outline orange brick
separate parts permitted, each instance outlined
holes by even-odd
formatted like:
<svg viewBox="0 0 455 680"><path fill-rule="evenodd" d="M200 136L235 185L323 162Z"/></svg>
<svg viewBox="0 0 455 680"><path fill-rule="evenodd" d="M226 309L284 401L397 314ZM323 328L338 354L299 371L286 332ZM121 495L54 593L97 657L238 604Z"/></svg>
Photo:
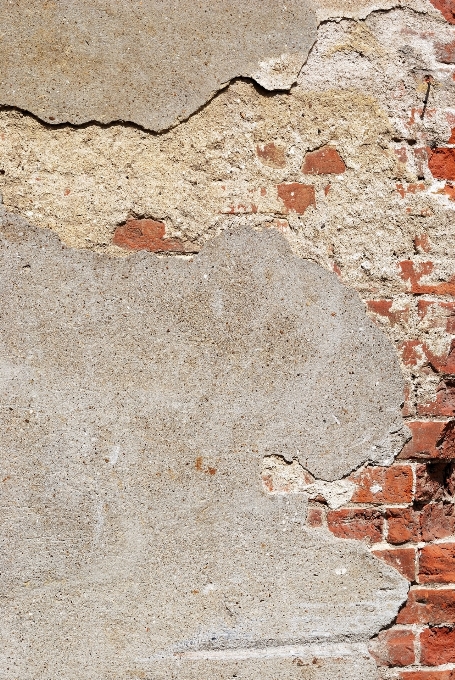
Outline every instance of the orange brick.
<svg viewBox="0 0 455 680"><path fill-rule="evenodd" d="M406 547L408 548L385 549L378 549L372 551L375 556L383 560L398 570L411 582L415 581L415 572L416 548L412 547Z"/></svg>
<svg viewBox="0 0 455 680"><path fill-rule="evenodd" d="M348 478L357 485L352 498L353 503L373 503L377 504L390 503L408 503L412 501L413 478L412 468L408 465L400 464L402 465L394 465L388 468L380 467L368 467L354 473Z"/></svg>

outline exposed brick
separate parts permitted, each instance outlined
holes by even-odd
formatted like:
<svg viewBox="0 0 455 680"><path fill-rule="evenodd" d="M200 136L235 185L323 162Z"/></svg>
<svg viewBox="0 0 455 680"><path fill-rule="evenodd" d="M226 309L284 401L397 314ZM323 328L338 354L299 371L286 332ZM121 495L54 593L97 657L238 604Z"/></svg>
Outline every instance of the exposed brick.
<svg viewBox="0 0 455 680"><path fill-rule="evenodd" d="M333 534L340 538L367 539L373 542L381 542L384 519L379 511L372 508L364 508L362 509L343 509L328 511L327 518L328 527Z"/></svg>
<svg viewBox="0 0 455 680"><path fill-rule="evenodd" d="M372 551L374 555L388 563L399 571L410 581L415 581L415 571L416 549L413 547L405 547L407 548L385 549L378 549Z"/></svg>
<svg viewBox="0 0 455 680"><path fill-rule="evenodd" d="M388 525L388 530L387 539L389 543L396 545L408 542L418 542L420 539L420 520L419 513L410 508L388 508L386 512L386 517Z"/></svg>
<svg viewBox="0 0 455 680"><path fill-rule="evenodd" d="M424 670L419 670L415 671L402 671L400 674L400 680L455 680L455 671L449 670L436 670L432 671Z"/></svg>
<svg viewBox="0 0 455 680"><path fill-rule="evenodd" d="M401 278L405 281L409 281L410 292L417 294L454 295L455 295L455 276L448 281L435 284L421 284L420 281L422 277L432 273L435 265L431 262L426 262L416 263L410 260L406 260L398 263L401 270Z"/></svg>
<svg viewBox="0 0 455 680"><path fill-rule="evenodd" d="M388 468L380 467L367 467L352 474L349 479L356 484L356 488L352 497L352 502L357 503L373 503L377 504L390 503L408 503L412 501L413 478L412 468L408 465L394 465Z"/></svg>
<svg viewBox="0 0 455 680"><path fill-rule="evenodd" d="M340 174L346 171L346 167L344 162L335 148L330 146L325 147L306 154L302 168L302 172L306 174Z"/></svg>
<svg viewBox="0 0 455 680"><path fill-rule="evenodd" d="M450 624L455 623L455 589L440 589L418 588L410 591L407 602L404 607L399 613L397 619L397 623L402 624L428 624L432 625L441 624Z"/></svg>
<svg viewBox="0 0 455 680"><path fill-rule="evenodd" d="M437 60L443 63L450 64L455 64L455 41L445 43L435 43L435 51Z"/></svg>
<svg viewBox="0 0 455 680"><path fill-rule="evenodd" d="M417 253L423 252L428 253L431 249L428 235L426 233L422 233L414 236L414 247Z"/></svg>
<svg viewBox="0 0 455 680"><path fill-rule="evenodd" d="M455 662L455 628L444 626L446 627L433 627L425 629L420 635L421 653L421 662L423 665L434 666Z"/></svg>
<svg viewBox="0 0 455 680"><path fill-rule="evenodd" d="M391 667L396 666L400 667L412 665L415 661L414 640L414 633L407 629L400 629L392 628L392 629L381 631L377 637L369 643L369 650L379 666L387 666Z"/></svg>
<svg viewBox="0 0 455 680"><path fill-rule="evenodd" d="M455 148L439 147L433 150L430 154L428 165L430 170L434 177L438 179L455 180Z"/></svg>
<svg viewBox="0 0 455 680"><path fill-rule="evenodd" d="M313 528L320 527L324 525L325 510L319 506L311 506L308 508L307 519L307 525Z"/></svg>
<svg viewBox="0 0 455 680"><path fill-rule="evenodd" d="M421 526L422 540L427 542L452 536L455 532L455 506L451 503L445 502L427 504L422 511L421 516Z"/></svg>
<svg viewBox="0 0 455 680"><path fill-rule="evenodd" d="M431 501L439 501L444 497L445 487L445 476L448 465L446 462L436 461L436 462L418 465L416 471L416 480L415 501L418 503L423 503Z"/></svg>
<svg viewBox="0 0 455 680"><path fill-rule="evenodd" d="M150 219L129 219L124 225L120 225L116 230L113 239L113 243L118 246L132 250L147 250L155 252L171 251L180 252L184 251L184 245L175 239L165 239L165 227L164 223Z"/></svg>
<svg viewBox="0 0 455 680"><path fill-rule="evenodd" d="M446 20L450 23L455 24L455 0L430 0L434 7L440 11L443 15Z"/></svg>
<svg viewBox="0 0 455 680"><path fill-rule="evenodd" d="M418 314L421 320L419 326L425 329L434 328L439 328L444 330L450 334L455 334L455 303L436 300L421 299L418 300L417 307Z"/></svg>
<svg viewBox="0 0 455 680"><path fill-rule="evenodd" d="M416 194L417 192L424 191L426 187L424 183L411 183L406 186L400 183L397 183L396 187L399 194L403 198L408 194Z"/></svg>
<svg viewBox="0 0 455 680"><path fill-rule="evenodd" d="M407 423L412 432L412 439L408 441L399 455L400 459L444 458L449 459L455 458L455 421L450 421L446 423L437 421L411 421Z"/></svg>
<svg viewBox="0 0 455 680"><path fill-rule="evenodd" d="M453 462L447 466L445 470L444 485L447 492L451 497L455 496L455 463Z"/></svg>
<svg viewBox="0 0 455 680"><path fill-rule="evenodd" d="M367 304L369 311L376 315L384 318L389 321L392 327L398 323L406 323L409 318L409 306L404 307L406 308L392 311L393 300L368 300Z"/></svg>
<svg viewBox="0 0 455 680"><path fill-rule="evenodd" d="M282 201L284 205L284 213L295 212L302 215L310 205L316 206L314 186L297 183L290 183L288 184L281 184L277 186L278 196Z"/></svg>
<svg viewBox="0 0 455 680"><path fill-rule="evenodd" d="M417 412L419 415L436 416L455 416L455 378L446 378L439 383L436 389L436 396L434 401L424 403L417 405Z"/></svg>
<svg viewBox="0 0 455 680"><path fill-rule="evenodd" d="M420 552L419 565L419 581L422 583L451 583L455 582L455 543L443 543L439 544L431 544L424 546Z"/></svg>
<svg viewBox="0 0 455 680"><path fill-rule="evenodd" d="M256 152L259 159L264 165L275 168L284 168L286 165L286 151L283 147L275 145L276 144L272 142L261 146L259 144L256 148Z"/></svg>

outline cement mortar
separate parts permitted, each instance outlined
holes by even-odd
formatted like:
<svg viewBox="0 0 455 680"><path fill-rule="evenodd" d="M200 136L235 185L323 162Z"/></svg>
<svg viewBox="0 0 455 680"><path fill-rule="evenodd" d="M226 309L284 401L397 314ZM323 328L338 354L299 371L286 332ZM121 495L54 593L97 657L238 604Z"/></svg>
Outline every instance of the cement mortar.
<svg viewBox="0 0 455 680"><path fill-rule="evenodd" d="M317 265L297 259L277 231L230 230L208 244L194 261L164 260L146 252L124 260L63 248L56 237L3 213L1 283L3 298L1 326L2 385L1 436L4 511L2 515L2 635L8 648L9 678L91 678L123 676L143 660L161 661L188 652L273 648L311 643L365 642L392 619L407 593L407 584L397 572L371 555L366 545L305 529L306 495L279 497L263 492L260 476L263 456L271 453L297 459L316 476L334 480L377 454L374 443L401 426L402 381L393 349L379 329L367 320L357 296ZM324 678L329 671L310 668L308 678Z"/></svg>

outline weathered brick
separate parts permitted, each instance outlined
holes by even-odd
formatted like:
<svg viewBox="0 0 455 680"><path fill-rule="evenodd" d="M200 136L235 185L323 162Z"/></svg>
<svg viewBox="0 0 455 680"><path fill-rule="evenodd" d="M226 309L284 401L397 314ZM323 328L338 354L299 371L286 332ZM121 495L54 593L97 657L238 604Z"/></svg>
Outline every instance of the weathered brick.
<svg viewBox="0 0 455 680"><path fill-rule="evenodd" d="M439 589L417 588L410 591L407 601L403 609L399 612L397 619L397 623L402 624L428 624L432 625L443 624L450 624L455 623L455 589Z"/></svg>
<svg viewBox="0 0 455 680"><path fill-rule="evenodd" d="M328 146L306 154L302 168L302 172L306 174L340 174L346 171L346 166L338 152L334 147Z"/></svg>
<svg viewBox="0 0 455 680"><path fill-rule="evenodd" d="M394 465L388 468L380 467L368 467L358 471L349 476L349 480L355 483L356 488L352 497L352 502L357 503L373 503L377 504L390 503L408 503L412 501L413 478L412 468L408 465Z"/></svg>
<svg viewBox="0 0 455 680"><path fill-rule="evenodd" d="M327 515L327 519L328 527L333 534L340 538L367 539L372 542L377 542L381 541L384 521L382 515L379 511L372 508L364 508L360 509L341 509L329 511Z"/></svg>
<svg viewBox="0 0 455 680"><path fill-rule="evenodd" d="M378 549L372 551L374 555L388 563L399 571L410 581L415 581L415 572L416 548L412 547L405 547L407 548L384 549Z"/></svg>
<svg viewBox="0 0 455 680"><path fill-rule="evenodd" d="M440 11L443 15L446 20L450 23L455 24L455 0L430 0L434 7Z"/></svg>
<svg viewBox="0 0 455 680"><path fill-rule="evenodd" d="M412 671L402 671L400 674L400 680L455 680L455 671L451 670L414 670Z"/></svg>
<svg viewBox="0 0 455 680"><path fill-rule="evenodd" d="M414 640L415 640L414 633L408 629L391 628L390 630L381 631L377 637L370 642L369 650L379 666L400 667L412 665L415 661Z"/></svg>
<svg viewBox="0 0 455 680"><path fill-rule="evenodd" d="M414 237L414 247L417 253L423 252L428 253L431 249L429 238L427 234L424 232L419 234Z"/></svg>
<svg viewBox="0 0 455 680"><path fill-rule="evenodd" d="M386 517L388 526L387 541L392 544L397 545L408 542L418 542L420 539L420 520L419 513L410 508L388 508L386 512Z"/></svg>
<svg viewBox="0 0 455 680"><path fill-rule="evenodd" d="M448 663L455 663L455 629L447 626L442 627L431 627L426 629L420 634L421 656L421 664L429 666L436 666Z"/></svg>
<svg viewBox="0 0 455 680"><path fill-rule="evenodd" d="M324 525L325 511L321 506L309 506L307 514L307 519L306 521L307 525L313 528L317 528Z"/></svg>
<svg viewBox="0 0 455 680"><path fill-rule="evenodd" d="M432 150L430 154L428 164L430 170L434 177L438 179L455 180L455 148L439 147Z"/></svg>
<svg viewBox="0 0 455 680"><path fill-rule="evenodd" d="M417 411L418 415L427 416L455 416L455 379L450 378L446 378L439 383L436 389L436 395L434 401L424 403L417 405Z"/></svg>
<svg viewBox="0 0 455 680"><path fill-rule="evenodd" d="M430 328L439 328L444 330L450 334L455 334L455 302L450 302L424 299L420 298L417 304L417 309L420 320L419 324L419 328L429 329Z"/></svg>
<svg viewBox="0 0 455 680"><path fill-rule="evenodd" d="M440 544L430 544L423 547L420 552L419 563L419 583L451 583L455 582L455 543L442 543Z"/></svg>
<svg viewBox="0 0 455 680"><path fill-rule="evenodd" d="M455 276L448 281L431 284L421 284L420 281L423 276L427 276L433 272L434 268L434 264L428 261L426 262L416 263L411 260L406 260L398 263L401 270L401 278L405 281L409 281L409 291L416 294L455 295Z"/></svg>
<svg viewBox="0 0 455 680"><path fill-rule="evenodd" d="M407 423L412 432L412 437L403 448L399 455L399 459L426 459L430 458L450 459L455 458L455 430L454 432L455 421L450 421L446 423L438 421L411 421Z"/></svg>
<svg viewBox="0 0 455 680"><path fill-rule="evenodd" d="M445 503L441 502L427 504L422 511L421 516L421 526L422 540L427 542L452 536L455 532L455 506L451 503Z"/></svg>
<svg viewBox="0 0 455 680"><path fill-rule="evenodd" d="M450 64L455 64L455 41L444 43L435 43L435 51L437 60L443 63Z"/></svg>
<svg viewBox="0 0 455 680"><path fill-rule="evenodd" d="M309 206L316 206L315 191L313 186L299 183L290 183L288 184L281 184L277 186L278 196L282 201L284 205L283 213L295 212L298 214L303 214Z"/></svg>
<svg viewBox="0 0 455 680"><path fill-rule="evenodd" d="M418 465L416 469L416 478L415 501L418 503L423 503L431 501L439 501L444 497L445 489L446 472L449 464L444 461L438 461L425 464Z"/></svg>
<svg viewBox="0 0 455 680"><path fill-rule="evenodd" d="M367 304L369 311L378 316L387 319L391 326L401 323L406 323L409 319L409 306L407 305L402 309L392 310L393 300L368 300Z"/></svg>
<svg viewBox="0 0 455 680"><path fill-rule="evenodd" d="M161 222L150 219L130 219L124 224L117 227L113 239L113 243L118 246L132 250L147 250L155 252L173 251L178 252L184 251L184 245L175 239L165 239L165 224Z"/></svg>
<svg viewBox="0 0 455 680"><path fill-rule="evenodd" d="M286 165L286 149L276 144L272 142L261 146L259 144L256 148L256 152L259 159L264 165L275 168L284 168Z"/></svg>

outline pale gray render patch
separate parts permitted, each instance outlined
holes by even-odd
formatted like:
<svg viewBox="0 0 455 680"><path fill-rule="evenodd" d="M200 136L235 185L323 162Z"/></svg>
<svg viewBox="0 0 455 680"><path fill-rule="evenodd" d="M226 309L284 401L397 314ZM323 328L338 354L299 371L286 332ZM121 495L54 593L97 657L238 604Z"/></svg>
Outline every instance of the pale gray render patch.
<svg viewBox="0 0 455 680"><path fill-rule="evenodd" d="M308 0L248 0L233 0L229 2L160 0L121 2L117 0L69 0L55 1L30 0L26 3L0 2L0 103L28 110L47 122L80 124L89 121L110 122L114 120L131 121L151 130L161 131L186 118L205 103L222 87L235 77L253 77L266 88L289 88L295 80L315 40L317 25L315 12Z"/></svg>
<svg viewBox="0 0 455 680"><path fill-rule="evenodd" d="M260 475L263 456L272 453L296 458L318 477L333 481L374 456L374 444L399 428L402 382L393 347L367 317L357 296L321 267L293 256L283 238L273 230L234 230L215 238L192 262L142 253L120 260L64 248L55 236L3 213L0 278L2 301L0 324L0 441L2 466L1 633L8 656L0 656L0 674L25 680L56 678L125 678L144 668L145 677L156 677L182 653L186 670L161 677L225 677L212 670L249 650L272 655L279 671L281 649L316 644L330 660L298 675L293 666L271 677L343 680L349 676L335 645L344 644L364 670L351 677L373 677L372 666L354 651L393 619L407 592L407 583L396 571L370 554L365 543L337 539L327 532L305 529L306 495L272 496L263 492ZM206 674L196 675L188 655L204 652L227 654L227 659L212 659ZM254 654L246 653L247 667L254 666Z"/></svg>

